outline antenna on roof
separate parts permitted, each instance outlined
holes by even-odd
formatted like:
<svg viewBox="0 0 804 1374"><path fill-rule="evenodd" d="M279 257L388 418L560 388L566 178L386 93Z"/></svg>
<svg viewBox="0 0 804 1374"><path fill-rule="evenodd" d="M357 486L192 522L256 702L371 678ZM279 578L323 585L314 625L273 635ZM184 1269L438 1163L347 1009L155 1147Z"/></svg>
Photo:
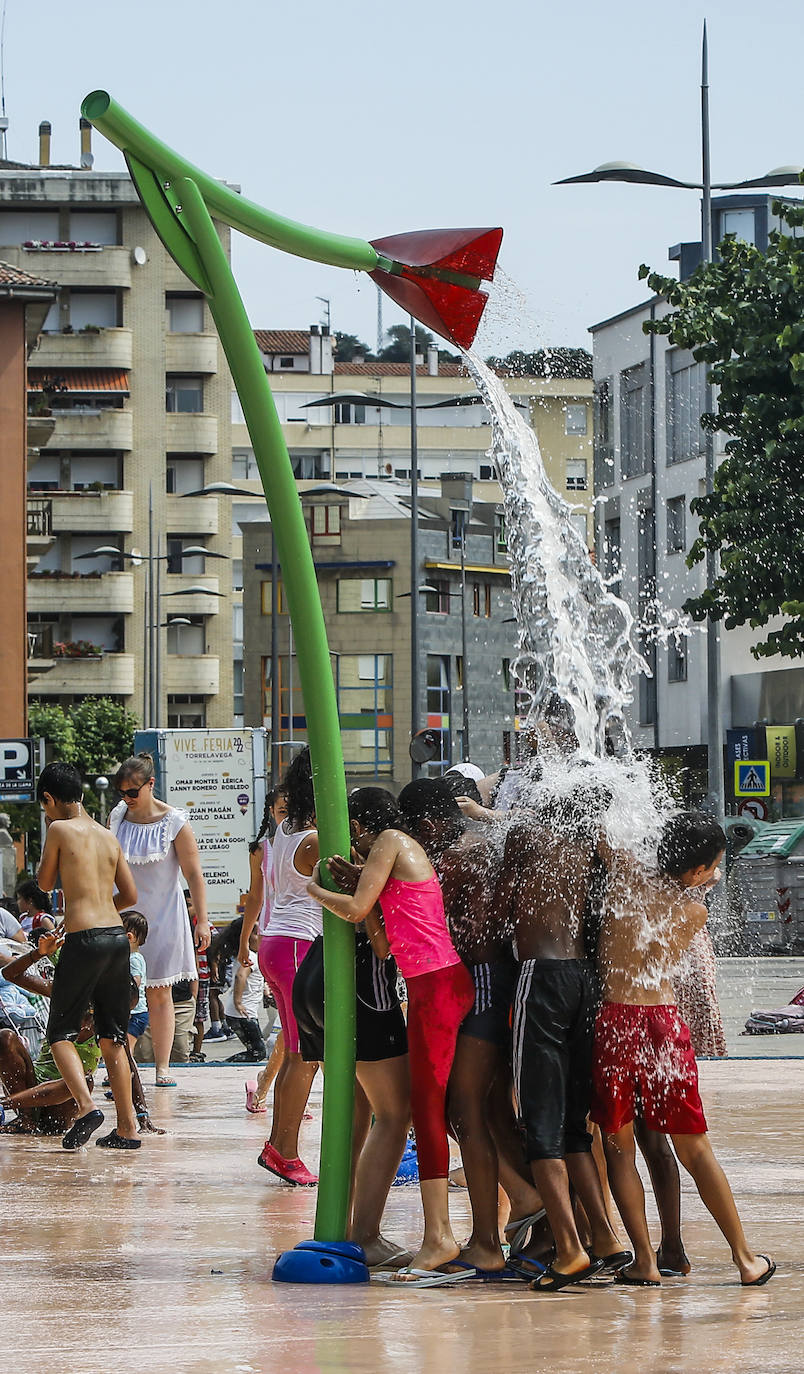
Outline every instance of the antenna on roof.
<svg viewBox="0 0 804 1374"><path fill-rule="evenodd" d="M3 160L7 160L7 133L9 121L6 115L5 90L5 72L4 53L5 31L7 0L3 0L2 9L2 18L0 22L0 156Z"/></svg>
<svg viewBox="0 0 804 1374"><path fill-rule="evenodd" d="M383 347L384 332L383 327L383 293L381 287L377 284L377 357L379 357Z"/></svg>

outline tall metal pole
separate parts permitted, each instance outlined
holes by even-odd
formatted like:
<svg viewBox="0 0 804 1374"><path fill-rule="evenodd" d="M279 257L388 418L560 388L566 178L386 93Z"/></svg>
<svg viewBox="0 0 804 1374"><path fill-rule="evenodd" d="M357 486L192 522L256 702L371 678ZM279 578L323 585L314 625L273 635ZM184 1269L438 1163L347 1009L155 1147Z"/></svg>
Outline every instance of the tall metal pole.
<svg viewBox="0 0 804 1374"><path fill-rule="evenodd" d="M418 603L419 568L418 525L418 459L416 393L416 358L415 319L410 315L410 385L411 397L410 441L411 463L410 594L411 631L410 642L411 664L411 739L419 730L419 650ZM419 765L412 761L411 771L413 779L419 775Z"/></svg>
<svg viewBox="0 0 804 1374"><path fill-rule="evenodd" d="M155 620L154 624L155 640L155 697L153 727L159 730L161 722L162 676L161 625L161 535L158 533L155 574Z"/></svg>
<svg viewBox="0 0 804 1374"><path fill-rule="evenodd" d="M143 728L153 728L155 724L154 704L155 700L155 662L154 641L155 597L154 572L154 533L153 490L152 483L149 483L149 525L148 548L148 714Z"/></svg>
<svg viewBox="0 0 804 1374"><path fill-rule="evenodd" d="M723 751L721 721L721 685L719 623L710 616L707 622L706 652L707 668L707 728L708 806L717 819L725 814ZM705 263L713 261L709 111L708 55L707 27L704 20L702 44L701 111L702 150L702 252ZM704 433L705 443L705 489L708 496L714 491L715 462L713 432L707 429ZM707 588L713 588L717 578L717 558L714 549L707 549L705 566ZM704 413L712 413L714 406L713 388L707 370L704 388Z"/></svg>
<svg viewBox="0 0 804 1374"><path fill-rule="evenodd" d="M463 672L462 673L462 704L463 740L462 761L468 761L470 757L469 722L468 675L466 608L466 573L465 562L468 513L466 513L465 520L462 524L461 535L461 635Z"/></svg>

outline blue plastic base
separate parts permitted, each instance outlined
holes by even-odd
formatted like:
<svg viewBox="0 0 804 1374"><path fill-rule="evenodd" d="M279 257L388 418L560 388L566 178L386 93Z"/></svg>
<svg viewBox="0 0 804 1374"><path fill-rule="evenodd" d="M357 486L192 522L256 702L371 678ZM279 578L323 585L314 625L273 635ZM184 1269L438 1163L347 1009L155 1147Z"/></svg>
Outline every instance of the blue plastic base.
<svg viewBox="0 0 804 1374"><path fill-rule="evenodd" d="M316 1284L363 1284L369 1282L369 1272L362 1247L350 1242L322 1242L311 1240L300 1243L291 1251L281 1253L276 1260L271 1279L276 1282Z"/></svg>
<svg viewBox="0 0 804 1374"><path fill-rule="evenodd" d="M407 1144L395 1177L391 1186L402 1186L418 1182L418 1160L415 1142L408 1140Z"/></svg>

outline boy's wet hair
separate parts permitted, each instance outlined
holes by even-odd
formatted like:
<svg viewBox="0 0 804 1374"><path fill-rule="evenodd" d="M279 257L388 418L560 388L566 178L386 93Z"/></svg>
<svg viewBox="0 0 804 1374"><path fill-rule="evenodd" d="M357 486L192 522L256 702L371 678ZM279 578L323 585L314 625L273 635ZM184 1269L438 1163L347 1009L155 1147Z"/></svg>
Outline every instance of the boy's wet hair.
<svg viewBox="0 0 804 1374"><path fill-rule="evenodd" d="M672 816L665 825L658 847L657 856L659 871L668 876L680 878L683 874L701 867L708 868L716 861L726 848L726 836L721 826L711 817L697 811L685 811Z"/></svg>
<svg viewBox="0 0 804 1374"><path fill-rule="evenodd" d="M121 919L125 932L133 934L139 946L143 945L148 935L149 927L148 921L144 914L134 909L130 909L121 913Z"/></svg>
<svg viewBox="0 0 804 1374"><path fill-rule="evenodd" d="M462 824L463 818L454 795L448 783L443 779L418 779L406 785L399 794L398 805L406 827L410 828L423 820L450 820Z"/></svg>
<svg viewBox="0 0 804 1374"><path fill-rule="evenodd" d="M350 794L348 804L350 820L356 820L371 833L378 834L385 830L399 827L401 818L397 802L391 793L381 788L368 786L357 789Z"/></svg>
<svg viewBox="0 0 804 1374"><path fill-rule="evenodd" d="M81 802L83 795L82 780L79 772L72 764L61 762L53 762L45 766L38 779L36 793L37 801L42 802L46 792L57 802L67 804Z"/></svg>
<svg viewBox="0 0 804 1374"><path fill-rule="evenodd" d="M454 798L465 798L470 799L482 805L482 797L477 784L473 779L465 777L457 773L448 772L441 780L449 789Z"/></svg>

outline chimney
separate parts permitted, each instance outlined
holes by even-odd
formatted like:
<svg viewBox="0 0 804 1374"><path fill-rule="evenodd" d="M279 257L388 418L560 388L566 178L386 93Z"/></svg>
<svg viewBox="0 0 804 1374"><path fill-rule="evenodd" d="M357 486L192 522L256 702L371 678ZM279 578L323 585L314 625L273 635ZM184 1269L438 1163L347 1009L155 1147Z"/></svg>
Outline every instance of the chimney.
<svg viewBox="0 0 804 1374"><path fill-rule="evenodd" d="M51 159L51 124L47 121L42 121L39 126L39 167L49 167Z"/></svg>
<svg viewBox="0 0 804 1374"><path fill-rule="evenodd" d="M438 347L434 344L430 344L427 350L427 361L428 375L436 378L439 374L439 366Z"/></svg>
<svg viewBox="0 0 804 1374"><path fill-rule="evenodd" d="M93 167L94 159L91 148L91 135L92 127L89 121L82 116L79 121L80 137L80 167L86 169L90 169Z"/></svg>

